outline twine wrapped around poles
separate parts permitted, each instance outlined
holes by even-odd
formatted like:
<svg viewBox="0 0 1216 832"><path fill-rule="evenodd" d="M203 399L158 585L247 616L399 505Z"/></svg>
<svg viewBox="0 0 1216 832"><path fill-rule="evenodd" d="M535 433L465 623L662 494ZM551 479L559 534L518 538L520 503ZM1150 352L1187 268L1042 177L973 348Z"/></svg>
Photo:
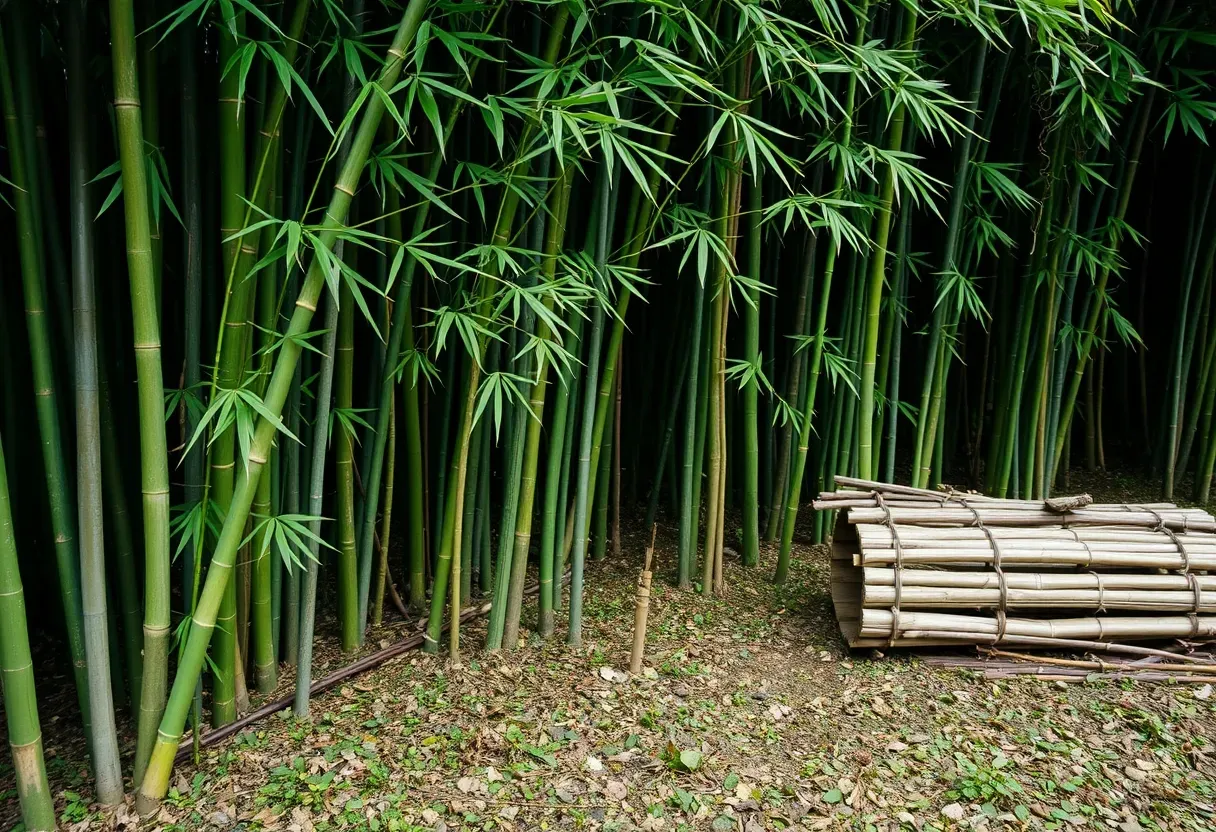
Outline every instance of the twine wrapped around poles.
<svg viewBox="0 0 1216 832"><path fill-rule="evenodd" d="M1047 647L1084 641L1099 643L1216 636L1216 575L1205 574L1216 569L1216 518L1200 509L1183 509L1171 504L1097 504L1087 494L1043 501L993 499L979 494L931 491L838 476L838 490L821 494L814 508L839 512L830 550L832 598L841 630L850 647L993 644Z"/></svg>

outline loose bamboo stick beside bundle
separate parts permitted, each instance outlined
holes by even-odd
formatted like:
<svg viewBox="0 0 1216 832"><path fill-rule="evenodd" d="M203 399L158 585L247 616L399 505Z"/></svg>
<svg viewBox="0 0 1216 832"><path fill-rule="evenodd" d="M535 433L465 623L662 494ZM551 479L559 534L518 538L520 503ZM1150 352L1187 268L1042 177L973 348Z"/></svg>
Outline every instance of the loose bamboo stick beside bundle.
<svg viewBox="0 0 1216 832"><path fill-rule="evenodd" d="M1052 647L1080 641L1100 643L1175 638L1204 638L1216 635L1216 575L1205 574L1216 569L1216 518L1202 511L1167 504L1096 504L1086 495L1042 501L1004 500L953 491L938 492L841 477L836 480L842 490L821 494L815 509L840 510L831 549L832 596L842 632L851 647L1008 643L1028 647Z"/></svg>

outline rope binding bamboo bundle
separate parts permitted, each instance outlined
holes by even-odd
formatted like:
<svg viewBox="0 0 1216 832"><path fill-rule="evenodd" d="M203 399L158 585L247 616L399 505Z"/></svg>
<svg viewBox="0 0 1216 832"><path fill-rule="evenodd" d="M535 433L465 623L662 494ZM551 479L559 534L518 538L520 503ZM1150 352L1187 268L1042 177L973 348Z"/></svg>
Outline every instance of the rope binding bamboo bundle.
<svg viewBox="0 0 1216 832"><path fill-rule="evenodd" d="M839 512L831 545L831 580L833 601L840 629L851 647L1005 644L1027 647L1216 636L1216 575L1206 574L1216 570L1216 518L1206 512L1165 503L1127 504L1096 503L1086 494L1041 501L1000 499L949 490L939 492L837 476L838 490L820 494L813 507Z"/></svg>

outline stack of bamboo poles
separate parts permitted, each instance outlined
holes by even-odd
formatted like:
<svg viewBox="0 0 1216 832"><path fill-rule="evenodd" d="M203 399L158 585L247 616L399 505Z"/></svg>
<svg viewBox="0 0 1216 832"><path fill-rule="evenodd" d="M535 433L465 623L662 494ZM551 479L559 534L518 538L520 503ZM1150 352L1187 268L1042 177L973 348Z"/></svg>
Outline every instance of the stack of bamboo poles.
<svg viewBox="0 0 1216 832"><path fill-rule="evenodd" d="M1216 636L1216 575L1206 574L1216 568L1216 518L1200 509L1183 509L1171 504L1096 504L1087 495L1044 501L995 499L969 493L932 491L838 476L839 490L820 494L815 509L840 512L831 547L831 581L834 606L842 633L851 647L866 647L996 643L1043 647L1096 648L1111 642Z"/></svg>

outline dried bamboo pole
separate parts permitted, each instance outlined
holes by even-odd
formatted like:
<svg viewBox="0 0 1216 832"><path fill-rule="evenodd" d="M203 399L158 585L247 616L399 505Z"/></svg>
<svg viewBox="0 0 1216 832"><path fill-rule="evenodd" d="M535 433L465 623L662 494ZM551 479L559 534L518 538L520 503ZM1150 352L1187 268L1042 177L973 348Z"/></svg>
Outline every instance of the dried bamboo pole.
<svg viewBox="0 0 1216 832"><path fill-rule="evenodd" d="M864 585L861 605L871 608L890 608L898 601L901 608L972 608L1011 609L1018 608L1107 610L1122 609L1150 611L1216 613L1216 592L1131 590L1089 589L1044 590L1007 588L979 589L948 587L904 587Z"/></svg>
<svg viewBox="0 0 1216 832"><path fill-rule="evenodd" d="M868 488L821 495L820 508L842 510L832 545L832 596L843 634L853 647L979 643L1017 643L1029 646L1063 646L1061 641L1104 642L1211 636L1216 625L1216 577L1197 573L1216 570L1216 519L1202 511L1169 505L1095 505L1086 495L1047 501L1009 501L838 478L840 486Z"/></svg>
<svg viewBox="0 0 1216 832"><path fill-rule="evenodd" d="M1172 590L1191 589L1193 581L1201 590L1216 591L1216 575L1193 575L1189 578L1183 575L1132 573L1069 573L1007 572L1004 576L1005 585L1011 589L1097 589L1100 583L1102 589L1141 589ZM903 569L898 573L902 587L951 587L977 589L999 588L1002 579L993 572L967 572L921 569ZM896 570L887 568L867 567L862 571L864 583L868 586L895 586Z"/></svg>
<svg viewBox="0 0 1216 832"><path fill-rule="evenodd" d="M641 674L645 646L652 575L651 569L657 525L652 525L652 533L650 542L645 551L645 563L639 579L635 603L635 616L630 665L630 673Z"/></svg>
<svg viewBox="0 0 1216 832"><path fill-rule="evenodd" d="M1151 663L1109 662L1098 660L1079 660L1037 656L985 647L984 652L988 655L1015 660L1066 667L1088 669L1102 671L1138 671L1142 670L1159 671L1178 671L1188 673L1199 673L1216 674L1216 665L1210 664L1169 663L1165 662Z"/></svg>

